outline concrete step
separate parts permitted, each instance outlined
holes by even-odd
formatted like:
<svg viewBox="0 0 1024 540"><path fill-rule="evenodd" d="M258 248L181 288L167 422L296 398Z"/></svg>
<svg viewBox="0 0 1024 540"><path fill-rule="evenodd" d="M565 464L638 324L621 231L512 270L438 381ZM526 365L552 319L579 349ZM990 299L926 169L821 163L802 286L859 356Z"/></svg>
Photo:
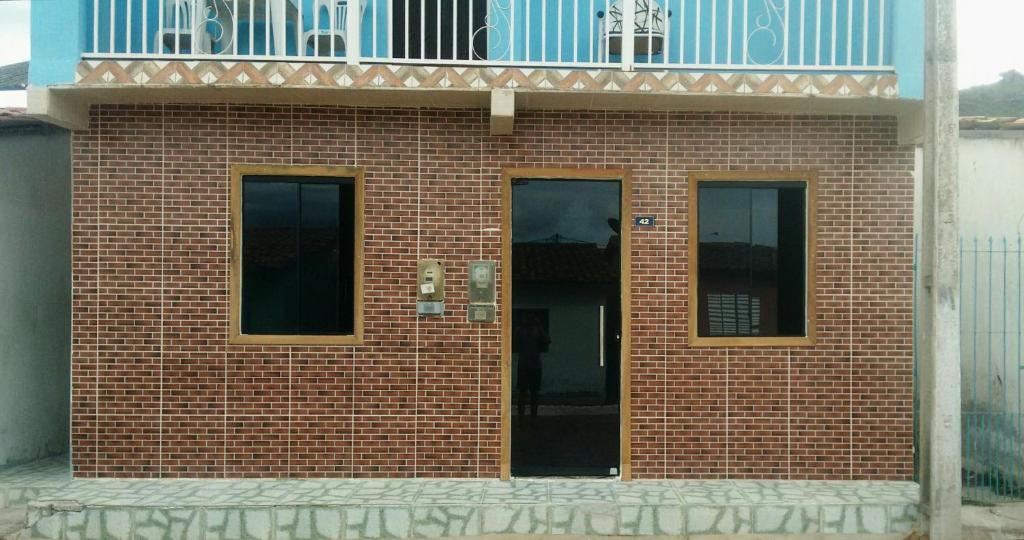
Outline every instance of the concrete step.
<svg viewBox="0 0 1024 540"><path fill-rule="evenodd" d="M8 468L0 469L0 509L20 506L24 507L31 501L43 497L71 481L69 459L66 455L39 460Z"/></svg>
<svg viewBox="0 0 1024 540"><path fill-rule="evenodd" d="M909 482L745 481L633 481L560 479L472 480L397 479L391 480L331 479L202 480L158 479L144 480L78 479L47 487L28 504L27 525L18 538L70 539L75 538L190 538L345 539L469 537L500 535L559 536L727 536L743 535L801 537L856 535L895 539L907 535L916 524L918 486Z"/></svg>
<svg viewBox="0 0 1024 540"><path fill-rule="evenodd" d="M26 517L27 507L23 506L18 506L0 509L0 539L13 538L13 535L26 527Z"/></svg>
<svg viewBox="0 0 1024 540"><path fill-rule="evenodd" d="M29 503L27 538L344 538L348 539L466 537L499 534L624 536L868 534L905 534L912 530L917 517L916 484L895 482L843 482L643 481L515 480L510 482L469 480L75 480L51 495Z"/></svg>

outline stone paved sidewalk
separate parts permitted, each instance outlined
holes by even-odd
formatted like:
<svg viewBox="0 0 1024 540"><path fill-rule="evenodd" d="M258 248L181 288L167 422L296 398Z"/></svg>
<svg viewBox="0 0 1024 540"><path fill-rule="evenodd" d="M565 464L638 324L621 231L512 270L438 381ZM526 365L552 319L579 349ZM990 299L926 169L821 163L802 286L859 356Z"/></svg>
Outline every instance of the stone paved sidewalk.
<svg viewBox="0 0 1024 540"><path fill-rule="evenodd" d="M29 501L37 499L47 493L55 491L57 488L68 485L71 479L69 460L68 456L62 456L39 460L26 464L8 468L0 469L0 509L23 506L27 505Z"/></svg>
<svg viewBox="0 0 1024 540"><path fill-rule="evenodd" d="M1024 502L1015 502L988 506L964 506L962 512L963 534L964 540L1019 540L1024 537Z"/></svg>
<svg viewBox="0 0 1024 540"><path fill-rule="evenodd" d="M22 537L43 538L345 538L350 539L473 536L486 534L604 535L791 534L885 534L910 532L917 517L917 484L906 482L735 481L634 481L553 479L490 480L68 480L65 466L63 471L26 468L24 476L0 474L0 491L17 502L34 492L27 511L30 528Z"/></svg>

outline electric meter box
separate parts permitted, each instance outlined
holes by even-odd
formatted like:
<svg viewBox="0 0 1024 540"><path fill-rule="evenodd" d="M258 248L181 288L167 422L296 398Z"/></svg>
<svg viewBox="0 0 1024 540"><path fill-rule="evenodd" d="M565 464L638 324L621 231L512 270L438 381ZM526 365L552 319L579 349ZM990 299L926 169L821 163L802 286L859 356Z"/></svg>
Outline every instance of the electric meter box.
<svg viewBox="0 0 1024 540"><path fill-rule="evenodd" d="M468 277L469 287L469 304L494 304L495 300L495 272L496 264L492 261L474 261L469 263L469 273Z"/></svg>
<svg viewBox="0 0 1024 540"><path fill-rule="evenodd" d="M440 302L444 300L444 268L442 263L437 260L421 260L418 264L417 300L421 302Z"/></svg>

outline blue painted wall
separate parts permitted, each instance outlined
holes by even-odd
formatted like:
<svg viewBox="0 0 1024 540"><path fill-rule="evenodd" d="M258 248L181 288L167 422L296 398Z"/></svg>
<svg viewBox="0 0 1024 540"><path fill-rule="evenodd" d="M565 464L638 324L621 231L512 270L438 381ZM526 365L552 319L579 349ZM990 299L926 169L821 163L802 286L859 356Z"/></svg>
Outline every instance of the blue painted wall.
<svg viewBox="0 0 1024 540"><path fill-rule="evenodd" d="M924 0L896 0L897 4L894 10L894 33L896 37L893 49L893 63L899 76L900 97L911 99L924 99L924 76L925 14Z"/></svg>
<svg viewBox="0 0 1024 540"><path fill-rule="evenodd" d="M31 59L29 75L29 85L36 86L69 83L74 81L75 69L85 45L85 25L92 18L85 11L85 0L33 0L31 4Z"/></svg>

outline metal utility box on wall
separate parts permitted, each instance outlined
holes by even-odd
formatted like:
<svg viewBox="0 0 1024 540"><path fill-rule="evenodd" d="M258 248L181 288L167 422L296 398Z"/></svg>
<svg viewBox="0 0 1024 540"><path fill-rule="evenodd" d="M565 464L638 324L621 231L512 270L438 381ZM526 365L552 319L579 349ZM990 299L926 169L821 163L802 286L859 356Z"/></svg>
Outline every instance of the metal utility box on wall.
<svg viewBox="0 0 1024 540"><path fill-rule="evenodd" d="M418 265L417 294L417 316L444 316L444 267L440 260L419 260Z"/></svg>
<svg viewBox="0 0 1024 540"><path fill-rule="evenodd" d="M468 322L491 323L495 322L496 307L492 304L471 304L468 308Z"/></svg>
<svg viewBox="0 0 1024 540"><path fill-rule="evenodd" d="M470 304L493 304L495 300L495 263L492 261L474 261L469 263L469 300Z"/></svg>
<svg viewBox="0 0 1024 540"><path fill-rule="evenodd" d="M473 261L468 264L469 303L467 314L468 322L493 323L495 319L496 308L495 303L495 276L496 264L492 261Z"/></svg>
<svg viewBox="0 0 1024 540"><path fill-rule="evenodd" d="M437 260L420 260L418 266L417 299L420 301L444 301L444 269L442 263Z"/></svg>

